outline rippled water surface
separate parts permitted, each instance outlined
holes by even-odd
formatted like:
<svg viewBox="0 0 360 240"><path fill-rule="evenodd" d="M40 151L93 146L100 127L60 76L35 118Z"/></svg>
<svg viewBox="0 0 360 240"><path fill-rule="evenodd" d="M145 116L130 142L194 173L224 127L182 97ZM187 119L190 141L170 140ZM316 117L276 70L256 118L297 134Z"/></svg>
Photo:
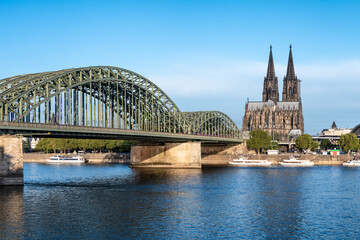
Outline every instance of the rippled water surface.
<svg viewBox="0 0 360 240"><path fill-rule="evenodd" d="M24 167L25 187L0 187L0 239L152 239L232 239L237 238L270 239L360 239L360 168L329 167L295 168L276 167L272 168L226 168L182 169L132 169L125 165L99 165L65 166L25 163Z"/></svg>

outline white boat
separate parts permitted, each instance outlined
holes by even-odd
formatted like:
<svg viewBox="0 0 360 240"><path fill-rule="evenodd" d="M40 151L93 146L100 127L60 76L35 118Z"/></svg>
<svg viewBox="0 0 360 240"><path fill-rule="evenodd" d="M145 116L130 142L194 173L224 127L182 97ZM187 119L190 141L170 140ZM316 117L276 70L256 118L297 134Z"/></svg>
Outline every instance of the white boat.
<svg viewBox="0 0 360 240"><path fill-rule="evenodd" d="M229 162L227 162L231 165L245 167L263 167L270 166L272 163L270 161L266 160L248 160L247 158L241 157L239 159L235 159Z"/></svg>
<svg viewBox="0 0 360 240"><path fill-rule="evenodd" d="M345 162L341 165L346 166L360 166L360 159L354 159L350 160L346 162Z"/></svg>
<svg viewBox="0 0 360 240"><path fill-rule="evenodd" d="M314 162L313 162L309 160L300 160L295 157L296 156L292 156L288 159L282 161L284 162L280 162L280 165L290 167L307 167L314 166Z"/></svg>
<svg viewBox="0 0 360 240"><path fill-rule="evenodd" d="M58 155L55 155L46 160L46 163L70 163L68 164L77 163L84 163L87 161L81 156L76 156L70 157Z"/></svg>

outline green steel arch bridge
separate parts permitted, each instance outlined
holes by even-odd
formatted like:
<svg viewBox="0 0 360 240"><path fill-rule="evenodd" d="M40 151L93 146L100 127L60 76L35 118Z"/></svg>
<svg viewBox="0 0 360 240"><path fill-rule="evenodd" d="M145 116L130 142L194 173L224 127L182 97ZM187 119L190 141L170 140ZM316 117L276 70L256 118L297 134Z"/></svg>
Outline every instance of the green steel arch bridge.
<svg viewBox="0 0 360 240"><path fill-rule="evenodd" d="M27 136L42 137L97 138L150 140L159 142L184 141L193 141L227 143L238 143L242 142L240 131L236 125L226 114L216 111L182 112L163 90L148 79L134 72L121 68L106 66L78 68L16 76L0 80L0 133L5 134L19 134Z"/></svg>

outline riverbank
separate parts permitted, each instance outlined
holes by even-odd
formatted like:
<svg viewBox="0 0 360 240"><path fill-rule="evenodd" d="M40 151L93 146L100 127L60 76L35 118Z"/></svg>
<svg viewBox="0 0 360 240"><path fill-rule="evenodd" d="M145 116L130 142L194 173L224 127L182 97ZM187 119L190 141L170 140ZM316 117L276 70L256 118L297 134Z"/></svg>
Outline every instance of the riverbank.
<svg viewBox="0 0 360 240"><path fill-rule="evenodd" d="M87 153L83 155L82 156L91 164L113 163L129 164L130 162L130 153ZM50 157L55 155L56 154L32 153L24 153L23 156L23 161L26 162L45 163L47 159L51 158Z"/></svg>
<svg viewBox="0 0 360 240"><path fill-rule="evenodd" d="M130 164L130 153L87 153L83 155L85 159L87 159L90 164L114 163L121 164ZM305 159L313 161L315 165L327 165L329 166L342 165L342 163L351 159L351 156L345 155L334 156L328 155L311 155L301 154L299 159ZM228 163L231 160L238 157L238 155L232 154L220 154L218 155L202 155L201 165L205 167L222 167L229 166ZM285 159L289 159L292 154L288 154L270 155L262 154L260 155L250 155L249 159L253 160L256 159L268 160L272 162L273 165L279 165L279 163ZM56 154L32 153L23 153L23 161L26 162L45 163L47 159Z"/></svg>
<svg viewBox="0 0 360 240"><path fill-rule="evenodd" d="M301 160L308 160L313 161L315 165L331 166L342 165L342 163L351 159L351 156L345 155L334 156L328 155L321 155L301 154L299 158ZM238 157L237 155L222 154L224 155L202 155L202 166L214 167L217 166L228 166L228 162ZM273 165L279 165L279 163L293 155L294 154L285 154L271 155L263 154L259 155L253 154L255 155L250 155L249 159L252 160L258 159L271 161Z"/></svg>

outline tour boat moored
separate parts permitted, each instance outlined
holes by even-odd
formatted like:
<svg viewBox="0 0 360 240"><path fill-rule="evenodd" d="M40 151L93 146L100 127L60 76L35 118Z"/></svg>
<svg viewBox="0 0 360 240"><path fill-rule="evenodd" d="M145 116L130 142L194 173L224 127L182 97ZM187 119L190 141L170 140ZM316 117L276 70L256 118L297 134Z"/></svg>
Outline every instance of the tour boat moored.
<svg viewBox="0 0 360 240"><path fill-rule="evenodd" d="M343 163L342 165L345 166L351 166L349 167L355 166L353 167L358 166L360 166L360 159L355 159L355 158L353 159Z"/></svg>
<svg viewBox="0 0 360 240"><path fill-rule="evenodd" d="M241 157L239 159L235 159L227 163L231 164L229 165L244 167L263 167L270 166L272 163L270 161L266 160L248 160L247 158Z"/></svg>
<svg viewBox="0 0 360 240"><path fill-rule="evenodd" d="M314 162L313 162L309 160L300 160L295 157L296 156L292 156L288 159L282 161L284 162L280 162L280 165L288 167L307 167L314 166Z"/></svg>
<svg viewBox="0 0 360 240"><path fill-rule="evenodd" d="M50 157L50 158L46 160L46 163L79 163L84 163L87 161L81 156L76 156L70 157L58 155L54 155L56 156Z"/></svg>

